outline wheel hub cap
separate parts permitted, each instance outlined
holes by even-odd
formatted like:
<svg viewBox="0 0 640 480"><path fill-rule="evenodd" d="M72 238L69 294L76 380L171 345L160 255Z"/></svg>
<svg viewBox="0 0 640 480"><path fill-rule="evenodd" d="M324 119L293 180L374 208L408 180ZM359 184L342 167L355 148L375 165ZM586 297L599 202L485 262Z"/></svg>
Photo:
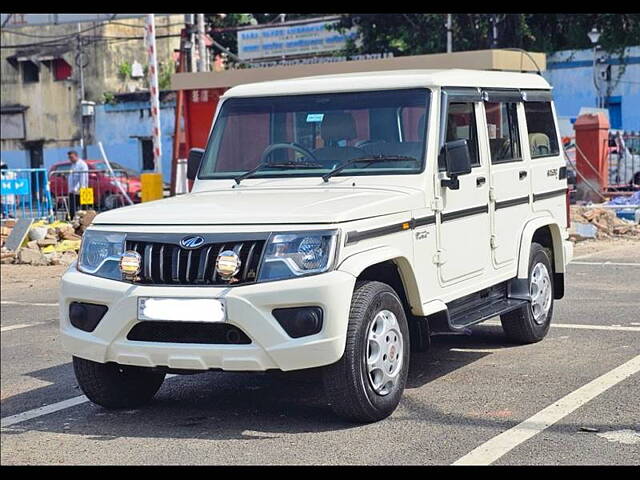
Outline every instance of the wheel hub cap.
<svg viewBox="0 0 640 480"><path fill-rule="evenodd" d="M397 319L394 313L388 310L382 310L375 317L369 328L367 340L366 361L369 382L376 393L383 396L389 394L398 380L399 374L402 368L403 356L403 340Z"/></svg>
<svg viewBox="0 0 640 480"><path fill-rule="evenodd" d="M534 320L537 324L543 324L551 307L552 297L552 293L551 282L548 270L543 263L537 263L532 272L530 284L531 307Z"/></svg>

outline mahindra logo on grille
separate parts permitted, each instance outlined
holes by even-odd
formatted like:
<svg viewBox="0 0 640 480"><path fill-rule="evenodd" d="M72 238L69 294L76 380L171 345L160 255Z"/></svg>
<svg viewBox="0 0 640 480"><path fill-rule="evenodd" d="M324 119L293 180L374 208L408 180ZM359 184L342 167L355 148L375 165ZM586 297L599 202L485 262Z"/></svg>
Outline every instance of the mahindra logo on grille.
<svg viewBox="0 0 640 480"><path fill-rule="evenodd" d="M184 238L180 241L180 245L185 248L188 249L194 249L200 247L204 242L204 238L200 236L189 236Z"/></svg>

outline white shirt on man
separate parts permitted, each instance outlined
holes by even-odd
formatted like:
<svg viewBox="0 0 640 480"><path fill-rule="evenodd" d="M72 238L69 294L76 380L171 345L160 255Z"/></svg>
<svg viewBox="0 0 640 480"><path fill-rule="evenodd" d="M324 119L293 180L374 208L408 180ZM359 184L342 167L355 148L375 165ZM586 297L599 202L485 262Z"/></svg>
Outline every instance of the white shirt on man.
<svg viewBox="0 0 640 480"><path fill-rule="evenodd" d="M88 187L88 166L86 162L79 158L75 163L72 163L70 168L71 172L68 177L68 192L70 193L79 194L81 188L85 188Z"/></svg>

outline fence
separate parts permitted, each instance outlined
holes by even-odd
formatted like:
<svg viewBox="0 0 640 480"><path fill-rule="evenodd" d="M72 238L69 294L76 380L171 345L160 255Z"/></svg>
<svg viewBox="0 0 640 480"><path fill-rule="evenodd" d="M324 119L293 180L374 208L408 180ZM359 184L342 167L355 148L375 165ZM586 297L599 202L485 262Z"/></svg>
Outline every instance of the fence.
<svg viewBox="0 0 640 480"><path fill-rule="evenodd" d="M615 141L610 140L609 163L609 185L616 189L634 189L632 185L640 186L640 180L639 176L640 168L640 135L630 135L628 134L623 136L626 147L626 151L622 151L615 145Z"/></svg>
<svg viewBox="0 0 640 480"><path fill-rule="evenodd" d="M73 198L69 195L68 186L68 177L72 170L68 169L57 169L50 172L49 181L55 215L59 219L66 219L71 218L74 211L81 209L92 209L98 212L129 205L130 204L122 191L123 190L132 202L136 203L140 201L141 196L139 179L130 177L127 171L122 169L114 169L110 171L106 169L91 169L85 174L73 172L76 175L87 175L86 188L82 188L79 193L79 198Z"/></svg>
<svg viewBox="0 0 640 480"><path fill-rule="evenodd" d="M45 218L53 219L53 206L48 182L46 168L34 168L32 169L2 169L1 174L1 190L2 218L32 218L36 219Z"/></svg>

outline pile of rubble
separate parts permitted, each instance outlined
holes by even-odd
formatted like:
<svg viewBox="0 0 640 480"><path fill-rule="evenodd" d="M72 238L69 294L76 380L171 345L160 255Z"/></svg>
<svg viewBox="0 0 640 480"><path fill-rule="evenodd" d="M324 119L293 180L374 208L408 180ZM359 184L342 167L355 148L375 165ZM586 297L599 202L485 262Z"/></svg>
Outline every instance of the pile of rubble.
<svg viewBox="0 0 640 480"><path fill-rule="evenodd" d="M17 222L13 220L3 221L0 233L0 242L1 248L0 259L2 264L30 264L36 266L70 264L77 259L82 234L91 223L96 215L95 210L79 210L72 222L57 221L50 223L43 221L39 221L32 223L20 246L14 250L7 248L6 244L14 229Z"/></svg>
<svg viewBox="0 0 640 480"><path fill-rule="evenodd" d="M597 206L581 206L573 205L571 208L571 218L570 239L577 242L588 239L602 240L617 237L622 237L640 239L640 226L636 223L618 217L613 209L602 208Z"/></svg>

